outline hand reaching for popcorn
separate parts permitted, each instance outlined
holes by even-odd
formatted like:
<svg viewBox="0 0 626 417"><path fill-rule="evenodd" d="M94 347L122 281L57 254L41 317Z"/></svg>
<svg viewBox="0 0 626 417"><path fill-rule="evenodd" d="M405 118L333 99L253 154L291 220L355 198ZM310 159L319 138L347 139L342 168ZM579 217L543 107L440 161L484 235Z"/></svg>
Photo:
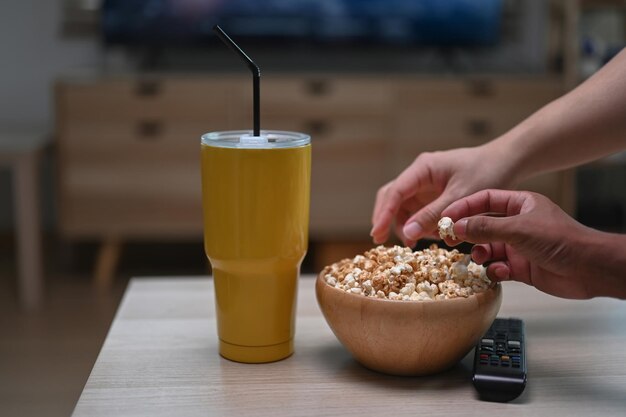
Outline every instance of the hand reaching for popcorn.
<svg viewBox="0 0 626 417"><path fill-rule="evenodd" d="M378 191L372 219L373 226L371 234L375 243L384 243L389 237L390 228L394 223L396 235L409 247L413 247L418 239L427 236L437 237L436 230L441 211L455 200L485 188L505 188L514 185L512 173L510 171L511 165L500 159L491 164L483 163L485 156L492 153L492 145L488 144L475 148L462 148L443 152L421 153L412 164L394 180L385 185Z"/></svg>
<svg viewBox="0 0 626 417"><path fill-rule="evenodd" d="M441 215L450 217L455 222L453 228L458 241L446 237L446 243L452 245L465 241L478 244L472 249L472 259L479 264L488 263L487 274L494 281L513 280L524 282L546 293L565 298L584 299L602 295L626 299L626 236L598 231L587 227L575 221L547 198L537 193L499 190L484 190L459 200L444 209ZM480 215L484 213L495 213L506 217L495 217Z"/></svg>
<svg viewBox="0 0 626 417"><path fill-rule="evenodd" d="M417 240L427 236L436 236L437 222L440 218L442 210L454 201L484 189L513 187L523 180L539 174L575 166L626 149L626 118L623 113L626 106L626 47L617 56L590 78L566 95L550 103L501 136L481 146L420 154L399 176L379 189L373 211L371 236L376 244L384 243L389 237L391 228L395 228L396 235L408 246L413 246ZM423 138L415 137L416 142Z"/></svg>

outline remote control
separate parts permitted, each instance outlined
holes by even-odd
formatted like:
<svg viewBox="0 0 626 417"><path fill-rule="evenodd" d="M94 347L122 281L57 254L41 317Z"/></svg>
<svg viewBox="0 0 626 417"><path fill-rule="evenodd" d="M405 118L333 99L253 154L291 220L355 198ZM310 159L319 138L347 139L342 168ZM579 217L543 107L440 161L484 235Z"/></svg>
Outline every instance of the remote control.
<svg viewBox="0 0 626 417"><path fill-rule="evenodd" d="M523 392L527 379L527 370L524 337L524 325L522 320L512 318L506 319L496 318L487 332L479 341L475 349L473 383L479 394L480 399L485 401L506 402L515 399Z"/></svg>

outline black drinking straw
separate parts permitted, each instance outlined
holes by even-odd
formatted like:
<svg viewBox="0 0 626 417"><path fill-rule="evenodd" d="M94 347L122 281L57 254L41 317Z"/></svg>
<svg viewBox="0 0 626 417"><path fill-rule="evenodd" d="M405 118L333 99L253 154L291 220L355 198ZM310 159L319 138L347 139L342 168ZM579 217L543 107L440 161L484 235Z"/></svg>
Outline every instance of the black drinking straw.
<svg viewBox="0 0 626 417"><path fill-rule="evenodd" d="M245 62L252 73L253 77L253 136L260 137L260 69L253 61L217 24L212 28L222 42L241 57L244 62Z"/></svg>

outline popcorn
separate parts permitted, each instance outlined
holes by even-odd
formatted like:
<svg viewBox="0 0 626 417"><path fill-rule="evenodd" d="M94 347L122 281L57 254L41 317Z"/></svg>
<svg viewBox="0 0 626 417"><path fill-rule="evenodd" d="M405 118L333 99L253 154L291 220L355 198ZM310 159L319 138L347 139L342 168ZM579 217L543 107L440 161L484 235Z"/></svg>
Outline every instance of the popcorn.
<svg viewBox="0 0 626 417"><path fill-rule="evenodd" d="M438 229L439 235L442 239L446 239L444 238L449 237L454 240L457 239L454 233L453 229L454 223L450 217L444 217L439 220L438 225Z"/></svg>
<svg viewBox="0 0 626 417"><path fill-rule="evenodd" d="M488 289L491 283L486 275L485 268L472 262L469 256L461 253L455 249L448 251L433 244L426 250L413 252L410 248L398 246L389 247L379 246L351 259L344 259L325 268L323 274L325 281L329 285L355 295L377 298L413 302L430 301L470 296Z"/></svg>

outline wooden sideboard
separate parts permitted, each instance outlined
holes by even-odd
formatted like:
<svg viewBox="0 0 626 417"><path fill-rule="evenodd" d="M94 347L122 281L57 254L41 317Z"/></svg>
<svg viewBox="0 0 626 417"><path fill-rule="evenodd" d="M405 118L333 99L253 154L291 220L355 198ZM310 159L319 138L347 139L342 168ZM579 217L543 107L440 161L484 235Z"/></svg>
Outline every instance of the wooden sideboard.
<svg viewBox="0 0 626 417"><path fill-rule="evenodd" d="M58 155L59 159L60 230L66 239L97 238L104 242L96 273L105 283L114 268L120 242L127 240L201 238L202 229L199 148L200 135L208 131L246 129L252 125L250 80L243 76L211 75L201 76L165 76L68 78L58 81L56 88ZM367 241L376 189L399 174L420 152L481 144L501 134L564 92L562 78L486 76L438 78L399 75L302 74L263 76L261 94L262 129L294 130L311 134L313 146L310 234L312 241ZM522 186L546 194L570 213L573 207L573 187L570 173L557 173L542 176Z"/></svg>

